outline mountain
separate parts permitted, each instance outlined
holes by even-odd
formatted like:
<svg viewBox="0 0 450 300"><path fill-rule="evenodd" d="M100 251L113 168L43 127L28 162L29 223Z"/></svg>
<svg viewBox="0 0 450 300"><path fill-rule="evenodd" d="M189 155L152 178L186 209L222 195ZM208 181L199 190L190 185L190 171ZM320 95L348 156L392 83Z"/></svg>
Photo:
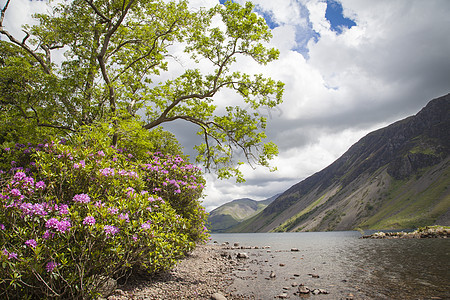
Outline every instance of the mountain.
<svg viewBox="0 0 450 300"><path fill-rule="evenodd" d="M209 228L212 232L226 232L230 228L237 225L244 220L260 212L272 202L273 202L278 195L272 197L265 200L259 201L253 200L248 198L238 199L232 201L225 204L211 211L208 218Z"/></svg>
<svg viewBox="0 0 450 300"><path fill-rule="evenodd" d="M417 114L370 133L355 144L331 165L289 188L261 212L229 230L233 232L304 231L350 230L358 228L367 229L390 229L413 228L431 224L450 225L450 94L431 101Z"/></svg>

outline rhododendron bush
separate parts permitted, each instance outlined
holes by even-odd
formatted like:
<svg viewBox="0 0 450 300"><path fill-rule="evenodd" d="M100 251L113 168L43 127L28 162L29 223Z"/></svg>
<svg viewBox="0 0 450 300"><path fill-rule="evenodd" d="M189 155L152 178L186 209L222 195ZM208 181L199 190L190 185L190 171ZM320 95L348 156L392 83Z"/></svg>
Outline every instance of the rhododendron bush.
<svg viewBox="0 0 450 300"><path fill-rule="evenodd" d="M152 152L137 155L124 148L107 146L100 140L81 135L70 142L56 140L37 145L17 145L1 149L0 240L0 298L49 298L53 297L76 298L89 298L97 296L99 287L109 278L119 278L135 270L155 272L173 267L177 260L192 250L196 243L203 241L208 237L204 225L206 214L200 203L204 181L201 170L185 161L181 156Z"/></svg>

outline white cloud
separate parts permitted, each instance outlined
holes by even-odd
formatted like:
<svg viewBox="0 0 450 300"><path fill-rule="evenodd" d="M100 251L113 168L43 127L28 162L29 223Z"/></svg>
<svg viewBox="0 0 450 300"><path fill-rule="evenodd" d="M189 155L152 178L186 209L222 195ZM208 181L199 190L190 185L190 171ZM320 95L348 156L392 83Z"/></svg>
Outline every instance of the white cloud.
<svg viewBox="0 0 450 300"><path fill-rule="evenodd" d="M278 187L283 191L288 188L279 183L273 184L279 178L284 183L293 184L318 171L330 164L367 133L400 119L416 113L430 100L450 92L450 61L447 56L450 51L450 41L448 37L450 1L376 1L342 0L344 15L354 20L357 26L345 30L339 35L331 31L329 22L325 18L326 3L319 1L304 1L309 13L310 26L321 35L317 41L310 39L308 44L309 58L305 59L301 54L295 51L298 23L291 24L287 21L273 31L274 37L271 43L281 50L280 60L260 69L266 74L286 82L284 102L280 107L282 114L275 110L269 121L268 136L280 145L280 156L273 161L280 171L270 174L260 169L254 170L244 169L248 179L248 184L239 186L215 181L211 178L207 181L215 184L208 189L215 191L214 197L206 197L205 203L218 203L244 197L259 199L272 196ZM293 2L286 0L268 4L263 1L254 2L267 11L273 11L274 16L281 15L279 7L286 7ZM257 187L268 186L262 190Z"/></svg>

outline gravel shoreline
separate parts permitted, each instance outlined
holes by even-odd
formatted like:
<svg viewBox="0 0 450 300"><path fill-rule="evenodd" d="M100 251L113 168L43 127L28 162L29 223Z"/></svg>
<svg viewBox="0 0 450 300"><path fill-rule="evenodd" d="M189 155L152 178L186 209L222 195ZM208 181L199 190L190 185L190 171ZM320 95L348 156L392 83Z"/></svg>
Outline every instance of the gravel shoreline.
<svg viewBox="0 0 450 300"><path fill-rule="evenodd" d="M153 300L192 299L212 299L213 295L218 293L229 299L252 299L243 295L233 295L226 291L233 281L232 271L234 270L233 265L227 257L221 255L222 246L209 244L207 245L198 245L195 250L184 259L179 262L175 268L155 277L147 278L134 278L122 286L119 285L112 295L107 298L109 300L123 300L127 299L140 300L155 299Z"/></svg>

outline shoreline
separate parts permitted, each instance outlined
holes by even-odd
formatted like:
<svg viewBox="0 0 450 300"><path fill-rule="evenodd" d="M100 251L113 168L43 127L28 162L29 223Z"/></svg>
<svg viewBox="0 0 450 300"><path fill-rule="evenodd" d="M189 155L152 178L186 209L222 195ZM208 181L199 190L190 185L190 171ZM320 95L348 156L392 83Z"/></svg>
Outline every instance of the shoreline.
<svg viewBox="0 0 450 300"><path fill-rule="evenodd" d="M253 299L239 297L237 298L225 290L233 281L232 273L234 269L228 258L220 254L224 247L217 245L205 244L207 245L198 245L193 252L179 262L173 269L152 277L141 277L135 276L123 285L118 285L117 289L109 296L105 299L112 300L123 300L127 299L140 300L145 300L149 299L156 300L183 299L211 299L214 294L219 294L226 298L221 299Z"/></svg>

